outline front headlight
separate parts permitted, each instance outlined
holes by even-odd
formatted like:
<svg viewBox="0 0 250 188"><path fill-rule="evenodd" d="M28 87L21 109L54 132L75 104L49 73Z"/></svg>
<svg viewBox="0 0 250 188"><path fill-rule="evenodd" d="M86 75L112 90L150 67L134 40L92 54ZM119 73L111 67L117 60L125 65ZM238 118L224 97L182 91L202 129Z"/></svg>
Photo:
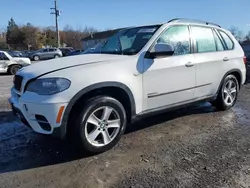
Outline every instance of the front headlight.
<svg viewBox="0 0 250 188"><path fill-rule="evenodd" d="M29 84L28 84L26 92L27 91L36 93L40 95L52 95L63 91L69 88L71 83L68 79L62 78L45 78L41 79L38 79L34 81Z"/></svg>

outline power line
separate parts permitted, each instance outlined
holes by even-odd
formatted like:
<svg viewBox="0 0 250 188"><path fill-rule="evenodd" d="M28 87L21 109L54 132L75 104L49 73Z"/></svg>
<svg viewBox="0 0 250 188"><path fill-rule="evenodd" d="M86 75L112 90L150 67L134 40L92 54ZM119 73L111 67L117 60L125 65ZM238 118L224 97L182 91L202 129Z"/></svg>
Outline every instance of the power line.
<svg viewBox="0 0 250 188"><path fill-rule="evenodd" d="M53 12L50 13L55 15L56 32L57 34L57 46L60 47L60 36L58 22L58 17L60 16L60 12L57 8L57 0L54 0L54 8L50 8Z"/></svg>

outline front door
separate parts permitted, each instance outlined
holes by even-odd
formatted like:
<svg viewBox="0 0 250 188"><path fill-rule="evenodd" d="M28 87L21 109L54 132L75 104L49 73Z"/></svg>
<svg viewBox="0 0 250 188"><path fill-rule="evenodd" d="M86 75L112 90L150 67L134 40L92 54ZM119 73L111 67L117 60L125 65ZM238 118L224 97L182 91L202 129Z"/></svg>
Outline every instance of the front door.
<svg viewBox="0 0 250 188"><path fill-rule="evenodd" d="M194 57L191 53L191 46L190 35L188 26L180 25L175 25L177 26L172 26L163 32L159 38L157 39L156 43L160 43L167 44L172 46L174 50L174 55L166 57L161 57L153 59L149 59L145 58L144 61L143 88L144 86L144 98L146 98L146 102L144 106L144 110L148 110L166 106L171 105L177 105L182 103L186 103L194 99L195 79L195 66L193 65ZM151 50L149 51L154 51L154 46Z"/></svg>

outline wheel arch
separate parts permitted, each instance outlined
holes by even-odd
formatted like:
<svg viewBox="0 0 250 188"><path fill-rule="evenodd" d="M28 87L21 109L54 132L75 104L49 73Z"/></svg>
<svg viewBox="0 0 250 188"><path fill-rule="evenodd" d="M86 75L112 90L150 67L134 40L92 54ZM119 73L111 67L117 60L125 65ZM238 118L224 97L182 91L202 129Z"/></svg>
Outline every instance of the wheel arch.
<svg viewBox="0 0 250 188"><path fill-rule="evenodd" d="M109 88L109 89L112 88L118 90L120 90L124 95L125 93L130 103L129 106L129 111L130 111L128 115L131 116L127 118L132 118L136 113L136 109L135 100L133 95L129 87L122 83L118 82L100 82L102 83L97 83L89 86L79 91L70 101L65 110L62 121L61 127L57 128L54 132L55 135L60 137L63 138L67 135L68 130L67 129L72 113L71 113L74 109L75 106L79 100L84 99L85 96L87 96L86 99L88 99L88 97L87 95L95 91L100 91Z"/></svg>
<svg viewBox="0 0 250 188"><path fill-rule="evenodd" d="M7 68L7 71L9 74L11 67L16 65L21 67L22 69L23 65L16 63L11 63L13 64L9 64Z"/></svg>
<svg viewBox="0 0 250 188"><path fill-rule="evenodd" d="M229 71L228 71L223 77L217 90L216 94L218 94L221 87L225 78L229 75L231 74L235 76L237 79L239 83L239 89L241 88L242 82L241 84L242 80L242 74L240 70L238 69L233 69Z"/></svg>

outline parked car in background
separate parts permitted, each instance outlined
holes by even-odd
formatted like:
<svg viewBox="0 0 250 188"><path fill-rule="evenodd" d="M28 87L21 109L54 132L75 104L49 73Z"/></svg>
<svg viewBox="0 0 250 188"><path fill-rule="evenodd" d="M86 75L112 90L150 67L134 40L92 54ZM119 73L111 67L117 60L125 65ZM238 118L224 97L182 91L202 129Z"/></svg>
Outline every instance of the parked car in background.
<svg viewBox="0 0 250 188"><path fill-rule="evenodd" d="M250 62L250 44L241 44L241 47L243 48L247 61L249 65Z"/></svg>
<svg viewBox="0 0 250 188"><path fill-rule="evenodd" d="M62 51L57 48L44 48L29 54L29 58L32 60L38 61L39 60L43 60L47 59L58 58L63 56L62 53Z"/></svg>
<svg viewBox="0 0 250 188"><path fill-rule="evenodd" d="M7 52L13 57L23 57L23 56L22 52L18 51L14 51L8 50Z"/></svg>
<svg viewBox="0 0 250 188"><path fill-rule="evenodd" d="M244 52L238 42L230 32L216 24L199 21L183 19L174 19L164 24L160 24L127 28L120 31L106 41L100 54L88 54L41 62L25 68L17 73L11 92L10 102L16 115L36 132L48 135L52 134L64 139L67 135L75 140L77 145L82 146L84 152L88 151L95 153L106 151L116 145L125 131L127 125L137 118L171 109L182 108L195 103L204 101L209 102L219 110L228 110L234 106L241 88L246 79L246 72Z"/></svg>
<svg viewBox="0 0 250 188"><path fill-rule="evenodd" d="M68 56L66 55L70 53L75 50L71 47L61 47L63 48L59 48L62 52L63 57L64 56Z"/></svg>
<svg viewBox="0 0 250 188"><path fill-rule="evenodd" d="M31 64L31 62L29 58L21 57L12 57L8 52L4 51L0 51L0 73L8 73L14 75L15 75L17 71L23 67Z"/></svg>
<svg viewBox="0 0 250 188"><path fill-rule="evenodd" d="M25 50L21 52L24 58L25 57L29 57L29 53L30 54L34 51L30 50Z"/></svg>
<svg viewBox="0 0 250 188"><path fill-rule="evenodd" d="M75 50L73 51L66 55L69 56L80 55L82 52L82 50Z"/></svg>

